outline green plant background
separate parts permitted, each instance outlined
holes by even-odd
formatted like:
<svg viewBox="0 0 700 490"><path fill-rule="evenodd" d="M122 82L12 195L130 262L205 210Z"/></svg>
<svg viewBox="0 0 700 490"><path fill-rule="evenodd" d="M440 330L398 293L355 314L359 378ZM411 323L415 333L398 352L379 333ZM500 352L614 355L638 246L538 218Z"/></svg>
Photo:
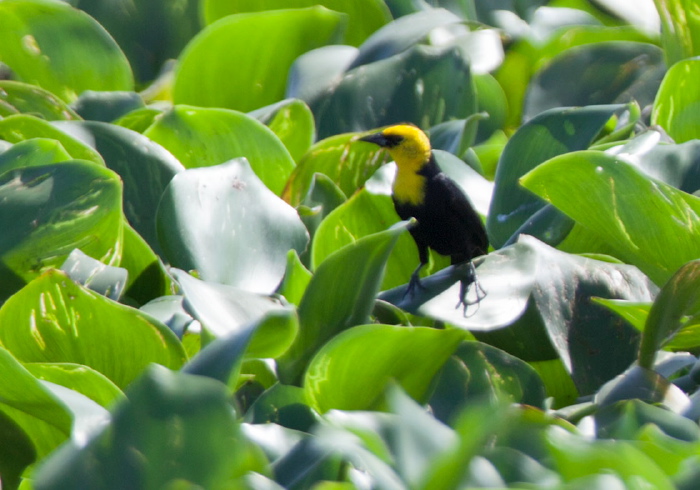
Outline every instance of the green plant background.
<svg viewBox="0 0 700 490"><path fill-rule="evenodd" d="M676 0L528 0L516 2L481 0L0 0L0 485L4 489L209 489L696 488L700 447L700 197L700 94L697 88L700 29L693 2ZM475 262L486 299L464 312L455 306L467 267L432 253L420 290L407 297L406 284L418 261L416 247L389 198L395 167L381 150L357 140L370 130L405 121L428 131L439 166L464 190L484 220L492 247Z"/></svg>

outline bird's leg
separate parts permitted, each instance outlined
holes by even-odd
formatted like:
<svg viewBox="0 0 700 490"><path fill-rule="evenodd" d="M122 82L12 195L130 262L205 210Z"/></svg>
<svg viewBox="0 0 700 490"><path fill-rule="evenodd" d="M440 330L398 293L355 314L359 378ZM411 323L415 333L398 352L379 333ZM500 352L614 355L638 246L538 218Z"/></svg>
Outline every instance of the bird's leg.
<svg viewBox="0 0 700 490"><path fill-rule="evenodd" d="M472 261L470 261L467 277L460 280L460 291L459 300L455 308L463 307L463 314L466 318L467 307L471 305L478 304L485 298L487 294L478 280L478 277L476 273L476 269ZM475 287L476 297L475 301L467 301L467 294L472 283Z"/></svg>
<svg viewBox="0 0 700 490"><path fill-rule="evenodd" d="M406 298L408 296L413 296L416 287L423 289L424 287L421 282L420 277L420 272L424 265L424 263L420 263L418 267L414 271L411 276L408 286L404 294L403 298Z"/></svg>

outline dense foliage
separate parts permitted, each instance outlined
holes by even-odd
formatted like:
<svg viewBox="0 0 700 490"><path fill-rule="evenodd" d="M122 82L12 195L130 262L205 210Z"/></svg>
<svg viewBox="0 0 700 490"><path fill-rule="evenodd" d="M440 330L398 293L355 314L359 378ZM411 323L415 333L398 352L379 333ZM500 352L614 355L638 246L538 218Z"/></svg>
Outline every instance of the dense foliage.
<svg viewBox="0 0 700 490"><path fill-rule="evenodd" d="M451 488L696 488L700 450L700 158L699 27L693 0L647 0L256 0L0 0L0 487L8 489ZM433 254L422 289L407 297L406 284L419 259L406 222L399 222L390 197L394 168L379 149L356 140L371 129L406 120L428 130L439 166L461 185L485 220L493 251L475 261L486 298L465 313L455 306L466 268Z"/></svg>

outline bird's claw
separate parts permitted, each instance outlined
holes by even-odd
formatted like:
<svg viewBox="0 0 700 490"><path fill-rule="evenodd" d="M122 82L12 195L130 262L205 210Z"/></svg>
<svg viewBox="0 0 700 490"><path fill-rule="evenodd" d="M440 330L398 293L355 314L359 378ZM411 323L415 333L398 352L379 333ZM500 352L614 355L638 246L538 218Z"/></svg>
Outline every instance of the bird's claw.
<svg viewBox="0 0 700 490"><path fill-rule="evenodd" d="M463 307L463 316L467 318L467 307L473 305L477 305L486 297L487 293L483 288L478 280L475 267L472 261L470 262L468 276L465 278L460 280L460 291L459 300L455 308ZM472 284L476 285L475 286L476 299L471 301L467 301L467 295ZM475 311L472 315L477 312Z"/></svg>

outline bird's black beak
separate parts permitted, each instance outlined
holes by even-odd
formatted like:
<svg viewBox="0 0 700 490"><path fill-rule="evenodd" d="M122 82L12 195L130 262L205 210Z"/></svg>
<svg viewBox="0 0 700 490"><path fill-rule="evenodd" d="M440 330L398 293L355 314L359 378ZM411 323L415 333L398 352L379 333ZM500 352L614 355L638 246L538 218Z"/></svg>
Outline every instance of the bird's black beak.
<svg viewBox="0 0 700 490"><path fill-rule="evenodd" d="M384 148L390 146L390 142L386 136L379 132L380 133L375 133L358 139L361 141L372 143Z"/></svg>

